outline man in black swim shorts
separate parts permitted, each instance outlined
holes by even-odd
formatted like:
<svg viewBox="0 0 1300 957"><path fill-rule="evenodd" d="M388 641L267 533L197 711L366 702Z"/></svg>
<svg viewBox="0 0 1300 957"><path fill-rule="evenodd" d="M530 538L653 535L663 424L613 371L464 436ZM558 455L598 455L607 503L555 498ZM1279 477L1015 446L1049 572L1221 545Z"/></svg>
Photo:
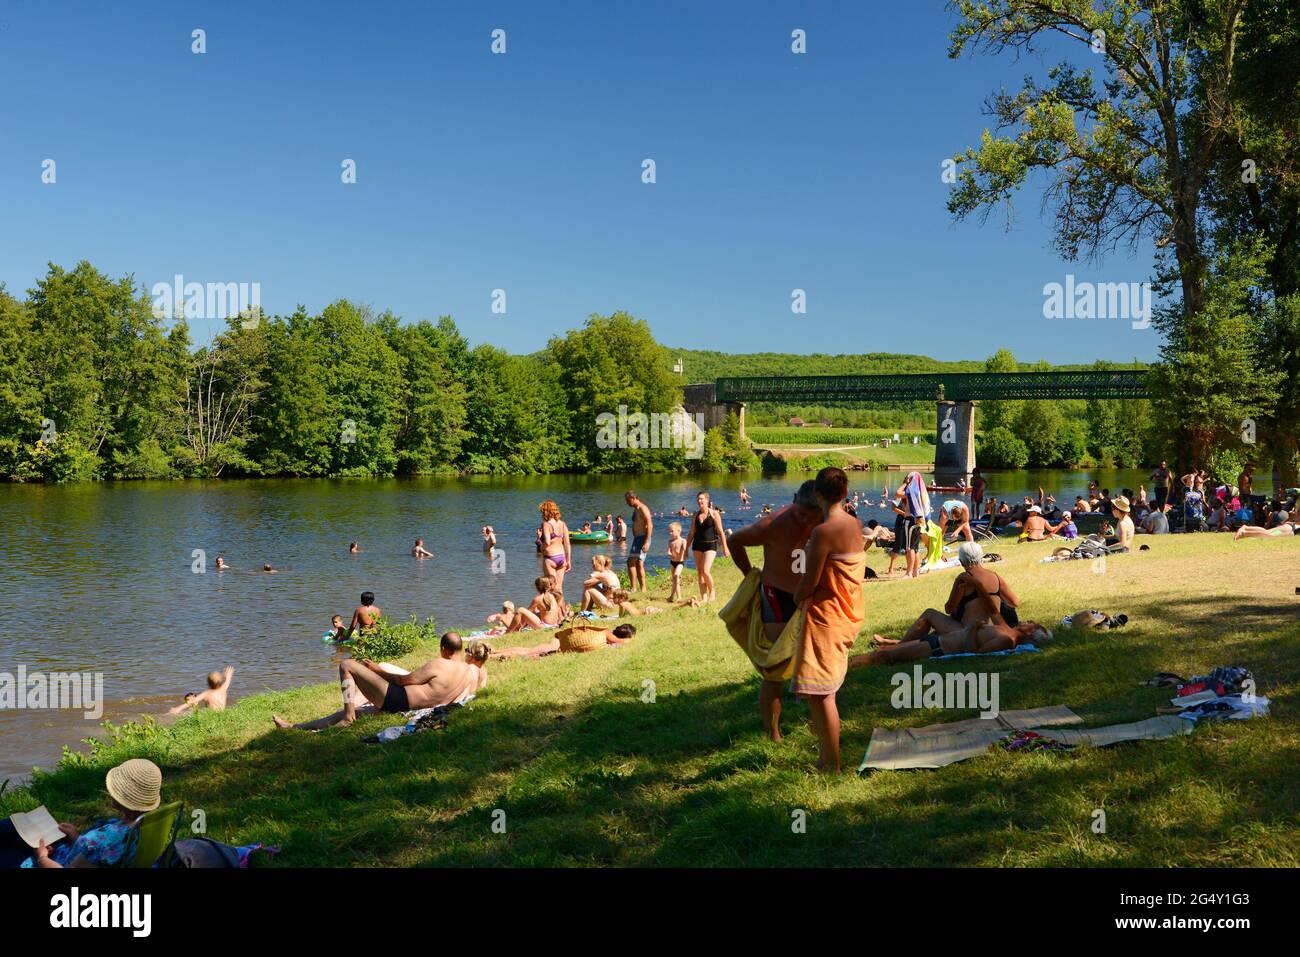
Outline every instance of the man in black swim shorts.
<svg viewBox="0 0 1300 957"><path fill-rule="evenodd" d="M763 549L760 591L760 613L769 639L777 639L796 610L793 596L806 568L805 550L811 533L824 517L814 493L814 482L810 480L802 484L791 504L775 512L761 516L757 521L728 536L732 559L742 574L747 576L752 569L746 548L757 546ZM782 687L786 676L779 667L767 673L759 672L763 680L760 688L759 703L765 730L772 740L780 740L779 724Z"/></svg>

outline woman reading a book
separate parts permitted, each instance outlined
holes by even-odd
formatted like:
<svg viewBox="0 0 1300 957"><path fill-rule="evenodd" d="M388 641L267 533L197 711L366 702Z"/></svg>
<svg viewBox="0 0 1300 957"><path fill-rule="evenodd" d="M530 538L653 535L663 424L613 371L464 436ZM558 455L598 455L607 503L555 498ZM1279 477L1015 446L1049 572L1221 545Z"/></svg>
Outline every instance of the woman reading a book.
<svg viewBox="0 0 1300 957"><path fill-rule="evenodd" d="M0 823L0 867L112 867L133 862L138 840L138 821L160 805L161 771L151 760L137 758L129 760L107 772L105 786L117 816L100 820L82 833L72 824L58 823L43 806L33 811L14 814Z"/></svg>

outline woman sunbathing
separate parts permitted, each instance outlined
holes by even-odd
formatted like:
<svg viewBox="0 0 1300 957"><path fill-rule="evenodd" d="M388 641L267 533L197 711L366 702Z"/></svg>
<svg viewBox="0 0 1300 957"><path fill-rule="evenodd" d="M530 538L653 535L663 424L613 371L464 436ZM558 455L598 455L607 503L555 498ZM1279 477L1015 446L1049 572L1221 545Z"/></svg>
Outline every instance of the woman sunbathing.
<svg viewBox="0 0 1300 957"><path fill-rule="evenodd" d="M560 652L561 646L559 637L553 637L547 641L535 646L505 648L491 653L490 657L494 660L505 660L515 658L536 659ZM606 645L623 645L635 635L636 629L632 624L622 624L611 630L605 630L604 635Z"/></svg>
<svg viewBox="0 0 1300 957"><path fill-rule="evenodd" d="M1234 540L1249 537L1285 537L1300 534L1300 524L1292 521L1287 521L1272 528L1266 528L1258 526L1246 525L1237 530L1234 536Z"/></svg>
<svg viewBox="0 0 1300 957"><path fill-rule="evenodd" d="M341 676L354 680L356 688L374 708L387 713L399 713L450 704L475 693L487 683L486 662L491 650L485 642L475 640L466 645L463 661L440 657L409 673L400 674L370 660L345 659L340 664ZM343 710L319 719L293 724L276 715L271 717L277 727L283 729L318 730L329 727L350 725L355 718L357 710L349 699Z"/></svg>
<svg viewBox="0 0 1300 957"><path fill-rule="evenodd" d="M908 630L900 641L875 635L876 650L850 659L850 667L880 664L891 664L950 654L982 654L1016 649L1021 643L1039 645L1052 639L1052 632L1036 622L1027 621L1015 626L1008 625L982 579L971 577L968 582L978 596L976 602L986 614L969 624L934 609L927 609Z"/></svg>
<svg viewBox="0 0 1300 957"><path fill-rule="evenodd" d="M899 641L875 635L876 650L850 658L849 667L899 663L946 655L970 653L979 654L1011 650L1022 644L1039 645L1051 640L1052 632L1036 622L1028 621L1014 627L1008 625L998 616L986 618L967 626L934 609L927 609Z"/></svg>

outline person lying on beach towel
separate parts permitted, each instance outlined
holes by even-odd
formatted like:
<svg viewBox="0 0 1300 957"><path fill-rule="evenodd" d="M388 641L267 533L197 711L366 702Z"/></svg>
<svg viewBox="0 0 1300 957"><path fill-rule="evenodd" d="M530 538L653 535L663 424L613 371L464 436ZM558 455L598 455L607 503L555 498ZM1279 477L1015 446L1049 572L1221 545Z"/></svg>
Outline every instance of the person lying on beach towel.
<svg viewBox="0 0 1300 957"><path fill-rule="evenodd" d="M440 657L411 672L402 674L369 660L346 659L340 663L340 674L352 678L356 688L374 708L387 713L399 713L450 704L478 691L487 684L486 664L491 648L483 641L471 641L464 651L464 660ZM324 728L349 725L355 720L357 709L354 701L346 700L344 709L322 718L293 725L277 715L271 716L275 724L280 729L320 730Z"/></svg>
<svg viewBox="0 0 1300 957"><path fill-rule="evenodd" d="M876 650L849 659L849 667L899 663L952 654L982 654L1012 650L1023 644L1040 645L1052 640L1052 632L1036 622L1026 621L1014 627L1009 625L999 611L992 611L969 625L934 609L926 609L899 641L875 635ZM979 579L971 579L986 612L992 608L992 597Z"/></svg>
<svg viewBox="0 0 1300 957"><path fill-rule="evenodd" d="M986 619L969 626L964 626L935 609L927 609L901 640L896 640L875 634L876 650L850 658L849 668L872 665L893 664L946 655L985 654L1013 650L1023 645L1039 646L1051 640L1052 632L1036 622L1027 621L1013 628L1000 620Z"/></svg>

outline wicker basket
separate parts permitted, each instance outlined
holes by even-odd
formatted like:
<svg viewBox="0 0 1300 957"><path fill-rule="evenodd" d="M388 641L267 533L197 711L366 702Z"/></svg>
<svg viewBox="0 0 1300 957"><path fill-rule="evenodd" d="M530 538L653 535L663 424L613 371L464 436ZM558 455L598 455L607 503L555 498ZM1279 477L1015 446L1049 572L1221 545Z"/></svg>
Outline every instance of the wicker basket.
<svg viewBox="0 0 1300 957"><path fill-rule="evenodd" d="M579 621L567 625L556 632L556 636L560 643L560 652L586 652L605 647L607 643L604 628L596 625Z"/></svg>

